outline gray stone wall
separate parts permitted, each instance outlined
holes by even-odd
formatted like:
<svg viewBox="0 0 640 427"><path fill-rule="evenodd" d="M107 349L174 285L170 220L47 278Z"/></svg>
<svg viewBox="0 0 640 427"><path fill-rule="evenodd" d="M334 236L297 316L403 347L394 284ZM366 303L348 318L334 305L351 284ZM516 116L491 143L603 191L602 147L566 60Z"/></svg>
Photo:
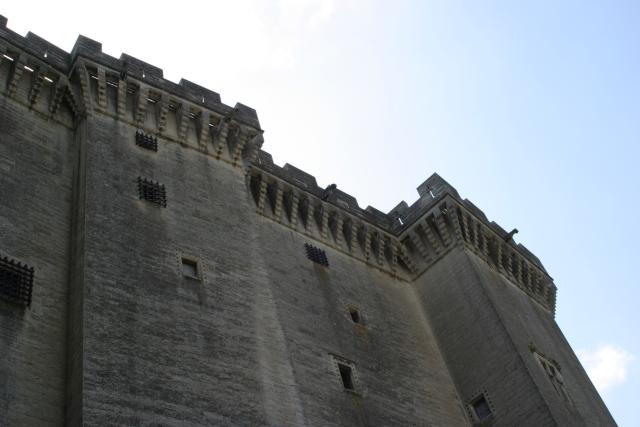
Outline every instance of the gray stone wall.
<svg viewBox="0 0 640 427"><path fill-rule="evenodd" d="M469 404L483 391L490 400L494 414L490 425L501 426L521 425L526 426L555 425L561 426L611 425L615 424L553 319L552 315L472 252L461 248L449 253L418 280L416 285L456 386L470 414ZM562 379L572 402L567 402L556 389L534 357L534 350L557 362L562 370Z"/></svg>
<svg viewBox="0 0 640 427"><path fill-rule="evenodd" d="M296 425L416 425L467 426L473 418L468 404L483 392L494 414L484 425L613 425L612 419L554 321L556 287L538 259L480 211L435 173L419 187L420 199L411 206L402 201L388 215L372 207L360 208L355 198L333 187L319 188L314 177L288 164L279 168L261 148L263 135L255 110L241 104L225 106L217 93L182 79L178 84L165 80L161 69L124 54L118 60L102 52L100 43L81 36L70 55L30 32L25 38L6 28L6 19L0 16L0 215L0 256L8 256L36 268L32 307L24 309L0 300L0 425ZM167 207L139 199L138 177L165 185ZM304 253L306 242L327 252L328 268L310 261ZM157 152L135 145L136 130L158 138ZM344 389L338 363L351 368L354 391ZM182 259L197 266L195 277L185 277ZM348 310L357 308L361 322L354 323ZM562 370L562 387L549 378ZM544 371L540 360L547 360L550 371Z"/></svg>
<svg viewBox="0 0 640 427"><path fill-rule="evenodd" d="M466 421L455 391L430 329L409 283L399 281L340 252L314 242L282 226L260 218L261 242L268 282L288 351L282 353L282 358L289 358L308 425L465 425ZM359 393L355 395L344 391L338 375L329 363L331 354L354 362L359 380ZM307 241L327 251L329 267L322 267L306 258L303 246ZM357 308L363 320L363 325L354 324L349 315L349 307Z"/></svg>
<svg viewBox="0 0 640 427"><path fill-rule="evenodd" d="M537 304L533 303L524 293L510 282L490 268L487 264L473 254L469 254L469 258L479 278L483 288L512 343L526 370L531 377L558 425L595 426L616 425L603 402L553 318ZM533 356L534 352L544 355L548 359L556 361L561 371L562 378L570 401L566 401L556 390Z"/></svg>
<svg viewBox="0 0 640 427"><path fill-rule="evenodd" d="M66 321L69 233L72 192L73 156L73 133L69 128L38 117L36 113L0 95L0 254L29 265L35 270L31 308L24 308L0 299L0 416L0 424L6 426L60 425L64 415Z"/></svg>
<svg viewBox="0 0 640 427"><path fill-rule="evenodd" d="M466 420L429 327L409 285L328 248L330 267L321 267L306 258L303 244L309 240L256 214L241 169L214 160L191 149L159 139L158 153L135 146L134 129L109 118L89 121L87 140L86 250L84 312L83 422L88 423L138 424L144 421L173 425L464 425ZM138 199L136 180L138 175L166 184L168 204L166 209ZM354 362L358 380L357 393L345 391L332 363L331 354ZM205 269L201 281L181 277L179 256L195 257ZM348 314L348 305L359 307L365 326L354 325Z"/></svg>
<svg viewBox="0 0 640 427"><path fill-rule="evenodd" d="M138 148L134 142L135 129L109 118L96 118L88 123L87 146L86 252L84 311L83 421L90 425L105 423L135 425L145 421L166 425L261 424L264 417L259 397L261 384L257 377L255 322L251 310L260 272L249 255L255 232L248 226L253 212L246 207L243 176L227 165L188 148L160 139L158 153ZM168 204L166 209L139 199L136 180L139 175L165 184ZM181 255L197 258L205 272L203 281L183 277L180 268ZM245 390L251 390L249 399Z"/></svg>

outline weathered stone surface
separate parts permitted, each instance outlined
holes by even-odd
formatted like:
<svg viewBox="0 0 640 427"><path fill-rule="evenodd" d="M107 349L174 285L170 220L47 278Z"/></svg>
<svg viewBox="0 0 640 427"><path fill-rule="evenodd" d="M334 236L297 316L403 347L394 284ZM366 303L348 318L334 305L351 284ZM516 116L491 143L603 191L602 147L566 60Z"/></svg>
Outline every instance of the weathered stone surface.
<svg viewBox="0 0 640 427"><path fill-rule="evenodd" d="M0 299L0 416L0 425L59 425L64 418L66 320L68 303L67 290L73 163L72 130L37 118L32 112L4 97L0 96L0 234L0 254L34 267L35 274L31 307L25 309Z"/></svg>
<svg viewBox="0 0 640 427"><path fill-rule="evenodd" d="M360 208L355 198L337 189L327 195L312 176L290 165L278 167L262 149L262 130L255 110L243 105L223 106L217 93L185 80L177 84L165 80L161 69L124 54L119 60L103 53L100 44L81 36L70 54L31 34L24 38L12 32L0 18L0 183L0 253L36 268L32 305L27 309L0 300L0 425L202 425L343 426L470 425L475 419L471 404L482 394L493 412L484 425L615 425L554 320L556 286L534 254L506 238L508 234L435 173L417 188L421 198L411 206L401 201L388 215L372 207ZM138 176L165 185L167 207L139 199ZM326 252L329 267L318 265L305 256L306 242ZM138 130L157 139L157 152L135 144ZM540 368L540 357L561 368L563 384ZM338 364L350 367L354 391L344 388ZM197 269L186 278L183 268ZM349 313L357 309L358 324Z"/></svg>

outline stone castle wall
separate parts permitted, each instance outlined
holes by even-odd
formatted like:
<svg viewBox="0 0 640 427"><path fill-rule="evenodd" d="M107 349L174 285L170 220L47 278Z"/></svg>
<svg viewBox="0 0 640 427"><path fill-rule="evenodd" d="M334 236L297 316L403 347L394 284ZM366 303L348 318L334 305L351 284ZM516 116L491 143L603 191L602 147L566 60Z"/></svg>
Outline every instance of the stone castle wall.
<svg viewBox="0 0 640 427"><path fill-rule="evenodd" d="M241 104L225 106L217 93L182 79L178 85L164 79L161 69L124 54L117 59L103 53L99 43L81 36L69 54L30 32L25 38L7 29L5 18L0 19L0 193L5 201L0 207L0 254L35 267L32 304L25 309L0 300L1 351L9 356L0 361L1 425L467 425L474 422L473 404L484 395L492 407L490 425L600 425L615 424L554 321L556 286L538 259L436 174L417 187L420 197L411 207L402 202L387 214L370 207L360 208L355 198L334 187L319 189L314 177L290 165L277 166L262 148L263 132L254 109ZM545 376L535 357L551 360L563 368L563 386ZM328 266L308 260L304 245L312 245L326 254ZM340 368L351 368L353 390L347 390ZM153 186L156 204L143 199L142 186ZM188 265L196 265L196 275L185 274Z"/></svg>

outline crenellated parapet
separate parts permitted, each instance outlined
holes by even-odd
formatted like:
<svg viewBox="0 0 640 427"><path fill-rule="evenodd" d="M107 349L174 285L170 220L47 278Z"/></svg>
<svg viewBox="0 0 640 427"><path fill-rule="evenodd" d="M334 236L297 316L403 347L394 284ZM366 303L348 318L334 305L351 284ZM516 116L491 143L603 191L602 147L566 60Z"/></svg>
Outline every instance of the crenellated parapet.
<svg viewBox="0 0 640 427"><path fill-rule="evenodd" d="M232 107L222 104L219 94L184 79L177 84L164 79L162 69L125 54L116 59L102 52L102 44L80 35L70 54L32 33L23 38L6 27L6 18L0 17L0 88L3 94L51 120L73 128L79 118L99 114L109 116L149 134L198 150L235 166L246 166L254 160L263 142L262 131L255 110L239 103Z"/></svg>
<svg viewBox="0 0 640 427"><path fill-rule="evenodd" d="M248 185L259 214L407 282L413 281L455 247L467 248L551 313L555 313L556 287L538 259L523 246L514 242L511 235L493 222L489 222L484 214L468 200L463 200L452 186L435 173L417 188L421 197L410 207L404 200L387 214L370 207L360 208L355 198L335 188L322 189L318 186L314 177L288 164L283 167L276 166L268 153L261 150L248 175Z"/></svg>
<svg viewBox="0 0 640 427"><path fill-rule="evenodd" d="M72 127L75 119L82 113L82 102L78 92L69 78L68 67L68 54L32 33L28 33L26 37L19 36L6 28L6 19L2 18L0 22L0 89L5 96L15 101L23 104L33 111L43 116L47 119L57 121L68 127Z"/></svg>
<svg viewBox="0 0 640 427"><path fill-rule="evenodd" d="M387 216L370 208L366 210L360 209L355 198L339 190L327 191L318 187L314 177L288 164L281 168L274 164L269 154L261 150L248 176L248 184L258 213L324 244L403 280L408 281L418 273L411 258L389 227L380 221L378 215Z"/></svg>
<svg viewBox="0 0 640 427"><path fill-rule="evenodd" d="M455 247L468 249L551 313L555 312L556 288L540 261L523 246L514 242L511 235L489 219L472 203L460 197L456 189L435 173L418 187L419 199L410 206L404 200L386 214L370 206L362 209L355 198L332 185L324 189L319 187L314 177L288 164L283 167L275 165L270 155L262 149L263 133L255 110L239 103L232 107L222 104L219 94L184 79L177 84L164 79L162 69L125 54L115 58L103 53L101 44L80 35L70 54L32 33L23 37L6 28L6 19L0 16L0 93L43 117L73 129L82 118L105 116L134 127L145 137L174 142L243 169L246 173L247 185L258 214L403 281L412 282Z"/></svg>

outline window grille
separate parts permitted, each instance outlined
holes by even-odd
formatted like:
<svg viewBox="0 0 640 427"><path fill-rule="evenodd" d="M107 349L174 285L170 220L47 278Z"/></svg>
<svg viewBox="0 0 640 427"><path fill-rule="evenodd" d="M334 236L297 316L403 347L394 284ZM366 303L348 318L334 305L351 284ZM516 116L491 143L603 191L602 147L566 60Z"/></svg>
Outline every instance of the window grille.
<svg viewBox="0 0 640 427"><path fill-rule="evenodd" d="M31 303L34 271L34 268L3 256L0 260L0 297L8 301L25 307L29 307Z"/></svg>
<svg viewBox="0 0 640 427"><path fill-rule="evenodd" d="M151 135L146 134L138 129L135 136L136 145L149 150L156 151L158 146L157 142L157 138Z"/></svg>
<svg viewBox="0 0 640 427"><path fill-rule="evenodd" d="M328 260L325 251L307 243L305 243L305 247L307 258L314 262L324 266L329 266Z"/></svg>
<svg viewBox="0 0 640 427"><path fill-rule="evenodd" d="M138 185L138 192L140 200L146 200L153 203L157 204L162 207L166 208L167 204L166 197L166 193L165 186L156 182L146 179L147 178L138 177L137 181Z"/></svg>

